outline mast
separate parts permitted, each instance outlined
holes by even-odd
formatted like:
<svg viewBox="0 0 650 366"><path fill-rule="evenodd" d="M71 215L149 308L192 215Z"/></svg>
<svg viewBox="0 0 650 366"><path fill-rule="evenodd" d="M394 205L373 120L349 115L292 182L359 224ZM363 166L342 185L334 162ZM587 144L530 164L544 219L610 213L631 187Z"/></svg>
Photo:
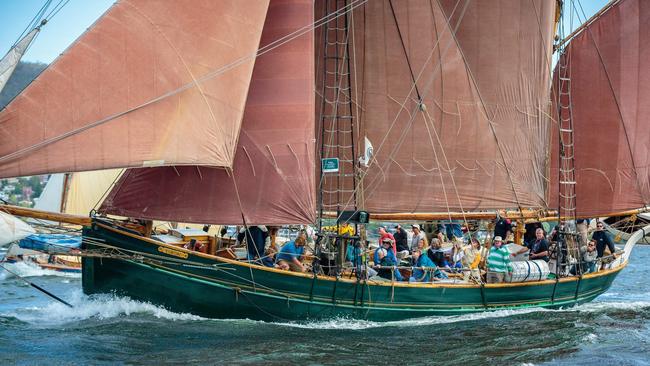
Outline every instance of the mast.
<svg viewBox="0 0 650 366"><path fill-rule="evenodd" d="M63 179L63 185L61 194L61 198L60 211L62 213L66 212L67 201L69 193L70 183L71 178L72 180L72 173L65 173Z"/></svg>
<svg viewBox="0 0 650 366"><path fill-rule="evenodd" d="M325 0L324 14L344 12L343 16L337 16L323 25L323 78L321 92L321 111L320 120L321 132L320 155L321 159L320 180L318 195L319 219L319 228L322 227L322 219L324 211L336 211L337 215L344 210L357 210L357 164L354 133L355 127L355 118L353 114L352 85L350 62L350 42L348 0ZM338 170L329 172L324 168L324 164L333 163L338 161Z"/></svg>
<svg viewBox="0 0 650 366"><path fill-rule="evenodd" d="M575 220L576 208L576 191L575 158L573 125L571 95L571 70L566 59L570 56L566 52L565 47L560 44L557 50L559 54L558 67L558 90L557 98L559 137L559 174L558 215L561 217L570 218ZM564 28L563 23L559 28L559 32L563 34Z"/></svg>
<svg viewBox="0 0 650 366"><path fill-rule="evenodd" d="M556 45L557 48L562 47L577 35L583 31L599 18L611 8L621 0L612 0L608 3L594 15L579 26L566 37L560 37L561 41ZM569 1L574 1L572 0L566 0Z"/></svg>

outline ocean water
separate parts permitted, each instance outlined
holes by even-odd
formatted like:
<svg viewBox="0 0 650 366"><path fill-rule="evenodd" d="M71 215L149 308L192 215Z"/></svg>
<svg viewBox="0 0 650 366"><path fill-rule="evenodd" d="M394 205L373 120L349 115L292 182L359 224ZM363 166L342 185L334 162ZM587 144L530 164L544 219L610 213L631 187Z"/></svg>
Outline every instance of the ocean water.
<svg viewBox="0 0 650 366"><path fill-rule="evenodd" d="M650 260L650 246L637 246L628 267L619 275L610 291L591 303L564 310L529 309L518 311L501 311L450 317L427 317L398 322L383 323L344 319L311 322L273 323L248 320L211 320L188 314L173 313L154 305L109 295L88 297L82 294L79 275L63 275L22 264L11 265L12 270L72 303L74 310L55 302L6 272L0 273L0 365L59 365L150 364L307 365L379 365L388 364L411 365L481 365L488 364L511 365L650 365L650 284L647 280L647 264Z"/></svg>

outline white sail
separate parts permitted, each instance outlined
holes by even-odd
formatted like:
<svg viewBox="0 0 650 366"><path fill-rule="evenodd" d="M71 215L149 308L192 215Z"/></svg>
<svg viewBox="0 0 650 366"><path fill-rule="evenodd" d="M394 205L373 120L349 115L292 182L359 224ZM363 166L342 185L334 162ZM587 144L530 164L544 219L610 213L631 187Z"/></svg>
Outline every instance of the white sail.
<svg viewBox="0 0 650 366"><path fill-rule="evenodd" d="M12 47L0 62L0 92L1 92L11 76L20 60L33 40L40 30L40 27L35 28L26 35L17 43Z"/></svg>
<svg viewBox="0 0 650 366"><path fill-rule="evenodd" d="M30 235L35 233L35 230L30 226L21 220L5 212L0 212L0 247L22 239Z"/></svg>
<svg viewBox="0 0 650 366"><path fill-rule="evenodd" d="M36 202L34 208L37 209L52 212L61 212L64 180L64 174L52 174L48 180L40 196Z"/></svg>

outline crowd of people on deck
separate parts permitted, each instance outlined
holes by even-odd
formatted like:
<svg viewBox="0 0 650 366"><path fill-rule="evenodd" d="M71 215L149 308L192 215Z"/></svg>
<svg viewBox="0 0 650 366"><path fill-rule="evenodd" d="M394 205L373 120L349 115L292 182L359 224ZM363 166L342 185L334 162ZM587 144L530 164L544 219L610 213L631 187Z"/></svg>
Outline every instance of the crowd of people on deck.
<svg viewBox="0 0 650 366"><path fill-rule="evenodd" d="M504 282L512 268L511 263L515 257L522 256L528 260L541 260L556 265L554 274L560 270L558 255L567 255L566 248L562 245L565 223L561 222L548 234L540 222L526 223L522 246L514 245L515 223L505 219L499 219L494 222L493 236L482 246L478 238L468 233L459 221L449 221L445 224L439 224L430 242L426 233L419 224L413 224L408 231L400 224L394 225L392 232L385 227L379 227L378 232L379 237L376 245L348 245L345 256L347 261L365 273L366 278L378 281L397 281L420 282L443 281L451 277L468 281L494 283ZM313 253L313 248L307 249L310 242L313 246L315 235L305 230L301 231L296 238L280 246L275 243L278 227L258 225L239 229L237 243L246 243L248 260L270 267L297 272L310 271L310 262L305 260L309 252ZM595 230L590 240L588 234L589 220L577 220L576 225L578 233L579 257L567 270L572 274L584 274L597 271L599 262L605 255L606 248L614 258L617 251L609 234L603 230L603 222L597 222ZM355 228L349 224L336 225L339 237L352 237L355 233Z"/></svg>

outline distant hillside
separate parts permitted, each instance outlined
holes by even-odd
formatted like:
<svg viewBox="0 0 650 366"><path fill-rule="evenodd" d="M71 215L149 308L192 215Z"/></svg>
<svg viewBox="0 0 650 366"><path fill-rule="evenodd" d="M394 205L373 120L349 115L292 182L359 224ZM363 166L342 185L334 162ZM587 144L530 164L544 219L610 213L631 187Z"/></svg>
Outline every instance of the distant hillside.
<svg viewBox="0 0 650 366"><path fill-rule="evenodd" d="M39 62L25 62L21 61L16 68L13 74L0 95L0 109L4 108L15 96L19 93L38 75L47 67L47 64Z"/></svg>

